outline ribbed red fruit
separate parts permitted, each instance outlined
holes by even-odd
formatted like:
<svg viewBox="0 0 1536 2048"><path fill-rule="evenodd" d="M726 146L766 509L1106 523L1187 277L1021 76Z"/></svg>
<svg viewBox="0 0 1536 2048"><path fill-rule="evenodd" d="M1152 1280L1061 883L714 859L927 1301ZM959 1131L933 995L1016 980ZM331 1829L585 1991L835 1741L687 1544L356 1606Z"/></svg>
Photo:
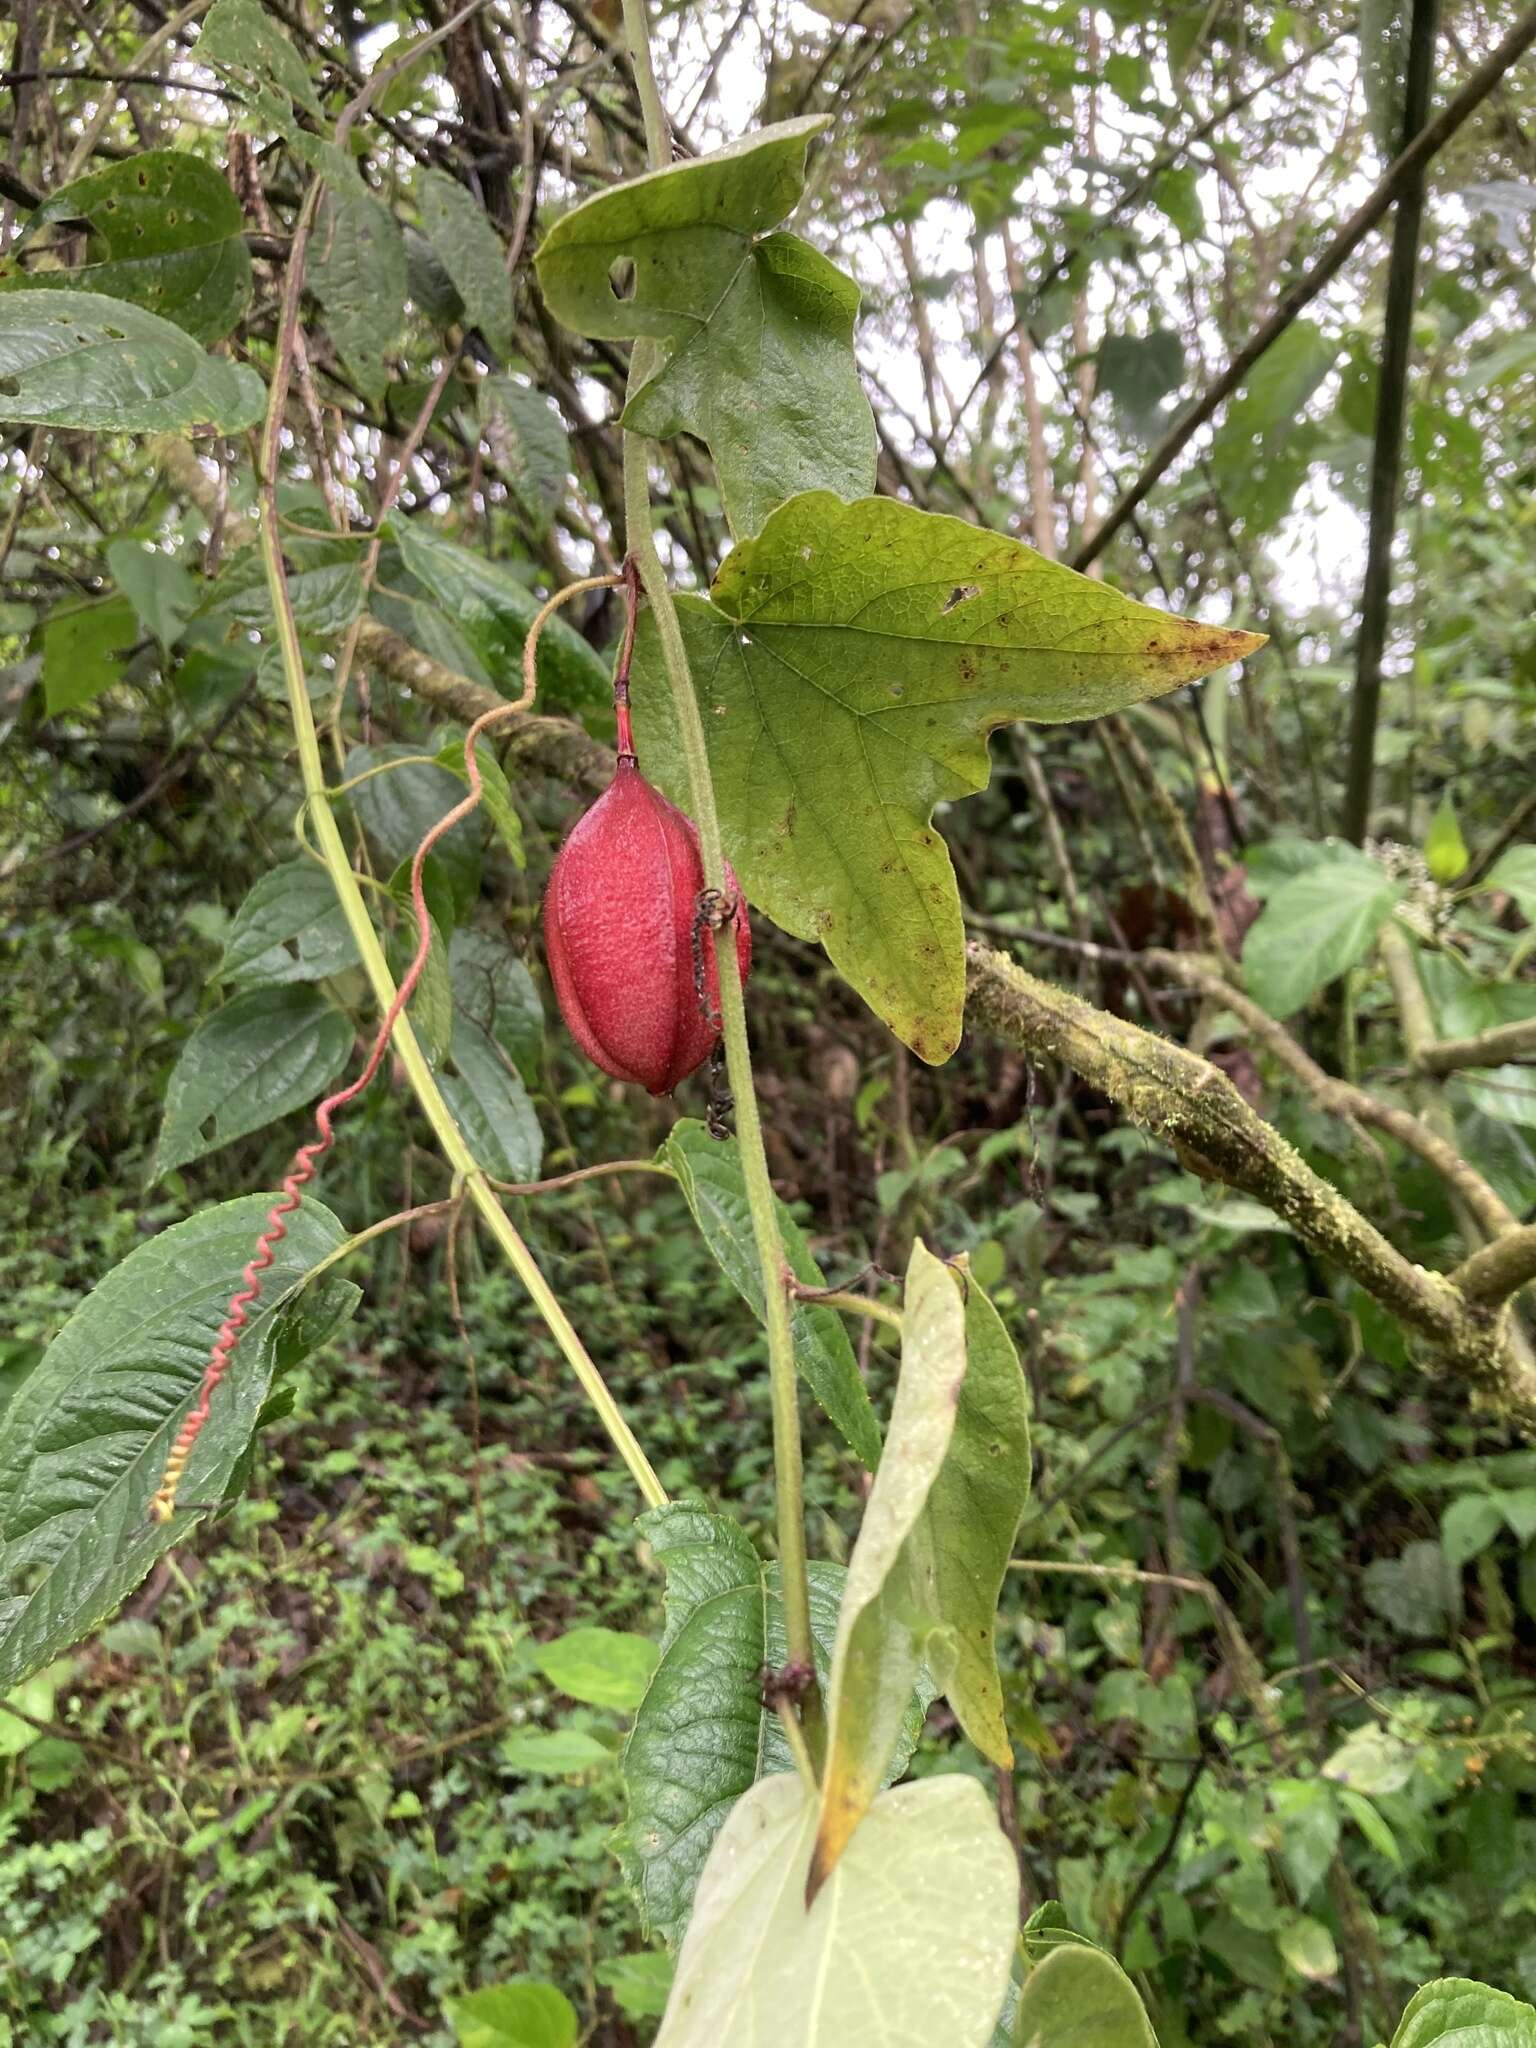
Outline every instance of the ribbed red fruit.
<svg viewBox="0 0 1536 2048"><path fill-rule="evenodd" d="M545 901L546 948L556 994L568 1028L587 1056L610 1076L642 1084L655 1096L667 1094L706 1059L718 1034L701 1008L695 974L695 905L705 884L695 824L647 783L633 758L622 754L611 786L578 822L556 858ZM735 918L737 953L743 982L750 968L751 930L734 876L727 867L727 882L738 900ZM718 973L713 930L700 932L710 1006L718 1013Z"/></svg>

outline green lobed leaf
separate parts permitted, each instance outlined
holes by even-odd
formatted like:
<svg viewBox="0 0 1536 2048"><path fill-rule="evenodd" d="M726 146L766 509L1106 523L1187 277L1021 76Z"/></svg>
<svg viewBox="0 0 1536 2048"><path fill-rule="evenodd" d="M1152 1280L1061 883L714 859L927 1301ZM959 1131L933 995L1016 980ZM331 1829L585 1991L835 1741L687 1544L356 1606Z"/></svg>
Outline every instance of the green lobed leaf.
<svg viewBox="0 0 1536 2048"><path fill-rule="evenodd" d="M343 972L358 963L359 955L328 874L313 860L297 859L267 871L250 890L232 920L218 977L237 983L272 984L321 981Z"/></svg>
<svg viewBox="0 0 1536 2048"><path fill-rule="evenodd" d="M826 488L850 498L873 488L876 435L851 348L859 291L828 259L792 234L766 234L789 214L804 190L806 148L829 118L813 115L762 129L709 155L637 178L588 200L557 221L535 258L543 293L556 318L589 337L653 339L667 347L666 360L628 403L622 423L647 435L693 432L711 447L729 525L738 536L757 532L774 506L801 491ZM633 291L620 295L614 267L633 263Z"/></svg>
<svg viewBox="0 0 1536 2048"><path fill-rule="evenodd" d="M181 150L145 151L89 174L51 193L29 218L18 248L49 225L85 221L90 230L83 264L71 270L22 269L13 255L0 260L0 291L23 285L48 289L92 291L139 306L182 329L204 344L220 340L237 326L249 300L252 274L241 204L217 167Z"/></svg>
<svg viewBox="0 0 1536 2048"><path fill-rule="evenodd" d="M1055 1947L1031 1969L1023 1985L1016 2012L1013 2038L1017 2048L1157 2048L1156 2038L1135 1985L1108 1954L1087 1945L1065 1944Z"/></svg>
<svg viewBox="0 0 1536 2048"><path fill-rule="evenodd" d="M131 604L119 596L53 611L43 629L43 680L46 711L50 717L86 706L124 677L124 659L140 638L139 624Z"/></svg>
<svg viewBox="0 0 1536 2048"><path fill-rule="evenodd" d="M442 172L427 169L418 174L416 187L424 231L464 304L466 314L498 354L505 355L511 347L513 316L513 291L502 240L479 205L461 183Z"/></svg>
<svg viewBox="0 0 1536 2048"><path fill-rule="evenodd" d="M256 422L265 408L265 389L253 369L203 352L181 328L125 301L82 290L65 294L45 289L16 289L0 294L0 420L98 432L158 432L202 428L231 433Z"/></svg>
<svg viewBox="0 0 1536 2048"><path fill-rule="evenodd" d="M958 1044L964 995L963 933L957 888L945 845L929 823L934 806L984 789L989 776L988 733L1014 720L1090 719L1160 693L1253 651L1260 638L1156 613L1008 538L886 498L847 504L819 491L794 499L725 559L708 601L684 597L679 609L706 730L727 853L750 899L796 937L820 939L838 970L921 1058L941 1063ZM633 689L640 755L648 773L672 799L686 802L686 778L653 623L647 614L638 638Z"/></svg>
<svg viewBox="0 0 1536 2048"><path fill-rule="evenodd" d="M712 1138L702 1123L685 1117L674 1125L662 1150L712 1254L761 1323L764 1317L762 1282L737 1140ZM871 1471L879 1464L881 1432L839 1312L799 1301L793 1305L792 1326L797 1370L854 1452ZM785 1257L798 1280L819 1289L826 1280L788 1208L775 1200Z"/></svg>
<svg viewBox="0 0 1536 2048"><path fill-rule="evenodd" d="M795 1776L773 1776L741 1798L716 1843L702 1880L656 2048L888 2048L898 2042L942 2044L942 2048L985 2048L1003 2004L1017 1930L1018 1868L982 1786L967 1777L934 1777L882 1794L846 1855L807 1911L803 1890L816 1828L816 1804Z"/></svg>
<svg viewBox="0 0 1536 2048"><path fill-rule="evenodd" d="M1338 845L1327 861L1304 870L1272 892L1245 939L1241 958L1249 993L1272 1015L1285 1019L1303 1006L1312 995L1365 958L1393 910L1399 894L1398 885L1362 853Z"/></svg>
<svg viewBox="0 0 1536 2048"><path fill-rule="evenodd" d="M514 696L521 693L521 661L528 630L543 602L505 567L440 537L423 522L394 517L387 524L387 533L399 548L404 569L440 604L457 631L466 637L483 663L488 680ZM610 704L612 685L607 664L567 621L557 616L548 620L540 635L536 664L541 701L562 708Z"/></svg>
<svg viewBox="0 0 1536 2048"><path fill-rule="evenodd" d="M206 1019L182 1048L168 1085L164 1115L150 1174L150 1183L234 1139L267 1126L316 1098L344 1069L353 1041L352 1022L316 989L303 986L258 987L235 997Z"/></svg>
<svg viewBox="0 0 1536 2048"><path fill-rule="evenodd" d="M1031 1480L1028 1389L1014 1347L995 1307L973 1278L965 1276L965 1370L951 1444L928 1497L925 1518L932 1537L920 1562L925 1607L954 1631L954 1663L944 1691L966 1737L995 1766L1010 1770L1013 1763L995 1654L996 1609Z"/></svg>
<svg viewBox="0 0 1536 2048"><path fill-rule="evenodd" d="M568 1999L556 1987L527 1980L517 1980L483 1988L446 2001L446 2011L460 2048L576 2048L579 2032L577 2016Z"/></svg>
<svg viewBox="0 0 1536 2048"><path fill-rule="evenodd" d="M1392 2038L1391 2048L1536 2048L1536 2008L1500 1990L1467 1979L1451 1977L1434 1982L1422 1988L1408 2003Z"/></svg>
<svg viewBox="0 0 1536 2048"><path fill-rule="evenodd" d="M166 1550L184 1539L200 1511L184 1506L168 1525L149 1520L149 1509L172 1439L201 1380L209 1350L261 1230L272 1196L244 1196L179 1223L135 1249L79 1306L10 1402L0 1440L0 1693L103 1621ZM307 1199L289 1224L188 1465L180 1497L186 1503L217 1501L250 1440L276 1366L292 1366L350 1314L359 1290L332 1278L301 1303L293 1299L308 1270L344 1242L344 1229L324 1206Z"/></svg>
<svg viewBox="0 0 1536 2048"><path fill-rule="evenodd" d="M403 330L407 289L407 270L404 239L392 213L364 189L350 181L331 185L317 213L306 281L321 306L332 341L366 397L378 403L387 381L386 355Z"/></svg>
<svg viewBox="0 0 1536 2048"><path fill-rule="evenodd" d="M640 1516L638 1526L666 1573L666 1618L660 1661L625 1746L623 1764L629 1815L616 1846L648 1927L674 1943L686 1927L698 1879L716 1836L735 1803L761 1776L793 1768L778 1719L761 1704L761 1671L784 1664L787 1646L777 1565L765 1564L739 1525L694 1503L675 1503ZM826 1685L845 1575L840 1566L813 1561L809 1572L812 1631L818 1675ZM930 1692L920 1688L908 1701L891 1773L903 1770L919 1735Z"/></svg>
<svg viewBox="0 0 1536 2048"><path fill-rule="evenodd" d="M887 1767L907 1699L924 1662L942 1689L954 1669L956 1629L930 1606L938 1576L931 1554L936 1534L924 1521L929 1498L952 1442L966 1369L964 1305L955 1275L917 1239L908 1262L903 1310L902 1359L887 1443L867 1504L848 1572L828 1693L828 1738L812 1885L823 1885L856 1833Z"/></svg>

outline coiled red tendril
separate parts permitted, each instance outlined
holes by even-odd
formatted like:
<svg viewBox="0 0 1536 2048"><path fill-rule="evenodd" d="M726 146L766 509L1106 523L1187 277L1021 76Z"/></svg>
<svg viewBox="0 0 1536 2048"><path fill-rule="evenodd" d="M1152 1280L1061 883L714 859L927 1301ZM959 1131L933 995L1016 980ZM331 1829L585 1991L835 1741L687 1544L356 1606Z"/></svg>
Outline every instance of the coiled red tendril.
<svg viewBox="0 0 1536 2048"><path fill-rule="evenodd" d="M482 787L474 746L485 728L526 710L532 701L532 656L543 619L560 602L597 582L615 582L611 578L593 579L558 591L531 626L524 650L524 689L515 701L482 714L465 734L465 773L469 779L469 795L436 821L412 857L412 912L416 921L416 952L385 1014L363 1072L314 1110L318 1137L299 1147L279 1196L266 1213L266 1223L213 1342L197 1398L179 1428L150 1507L151 1520L168 1523L176 1511L176 1491L213 1405L213 1398L262 1289L262 1278L290 1229L287 1222L303 1198L300 1191L337 1140L331 1119L361 1093L378 1071L403 1008L413 996L432 947L432 928L421 871L437 841L478 807ZM633 574L626 577L630 608L625 650L633 645L635 596Z"/></svg>

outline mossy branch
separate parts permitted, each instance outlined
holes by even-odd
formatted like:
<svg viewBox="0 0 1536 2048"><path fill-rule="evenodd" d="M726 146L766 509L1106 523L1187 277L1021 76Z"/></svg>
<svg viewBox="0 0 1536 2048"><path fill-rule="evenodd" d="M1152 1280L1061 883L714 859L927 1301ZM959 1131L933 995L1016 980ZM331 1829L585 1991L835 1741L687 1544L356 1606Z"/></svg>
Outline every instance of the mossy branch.
<svg viewBox="0 0 1536 2048"><path fill-rule="evenodd" d="M1501 1302L1474 1298L1452 1279L1411 1262L1255 1112L1218 1068L1191 1052L1040 981L1000 954L974 941L968 947L970 1017L1023 1051L1058 1059L1116 1103L1133 1122L1169 1145L1190 1170L1254 1197L1283 1219L1311 1249L1338 1266L1491 1399L1536 1430L1536 1379L1510 1342L1508 1310Z"/></svg>

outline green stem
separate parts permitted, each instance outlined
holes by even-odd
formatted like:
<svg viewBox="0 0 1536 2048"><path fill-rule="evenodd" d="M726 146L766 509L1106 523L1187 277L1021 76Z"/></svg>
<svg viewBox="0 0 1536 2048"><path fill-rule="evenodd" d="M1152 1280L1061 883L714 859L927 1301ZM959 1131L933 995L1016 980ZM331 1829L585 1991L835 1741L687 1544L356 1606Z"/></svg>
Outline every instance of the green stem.
<svg viewBox="0 0 1536 2048"><path fill-rule="evenodd" d="M810 1623L801 1436L787 1272L755 1092L739 963L734 943L716 943L722 1035L730 1087L735 1099L738 1144L763 1287L773 1426L778 1547L789 1659L814 1671L814 1649ZM706 886L726 892L725 864L705 736L679 620L653 536L648 467L650 445L640 434L625 432L623 458L626 535L658 633L684 760ZM671 141L652 66L645 0L624 0L624 25L641 101L651 169L667 167ZM628 389L638 391L659 366L660 349L644 338L633 345ZM814 1686L803 1700L802 1715L814 1740L820 1733L820 1702Z"/></svg>
<svg viewBox="0 0 1536 2048"><path fill-rule="evenodd" d="M313 822L316 849L327 870L380 1011L387 1011L398 992L368 912L330 803L297 630L286 584L277 512L278 455L306 241L314 212L316 185L303 208L291 248L278 347L260 453L261 545L308 813ZM395 1026L391 1044L448 1163L541 1314L649 1507L665 1506L667 1496L636 1438L524 1241L501 1206L457 1124L417 1040L409 1019L402 1013Z"/></svg>

